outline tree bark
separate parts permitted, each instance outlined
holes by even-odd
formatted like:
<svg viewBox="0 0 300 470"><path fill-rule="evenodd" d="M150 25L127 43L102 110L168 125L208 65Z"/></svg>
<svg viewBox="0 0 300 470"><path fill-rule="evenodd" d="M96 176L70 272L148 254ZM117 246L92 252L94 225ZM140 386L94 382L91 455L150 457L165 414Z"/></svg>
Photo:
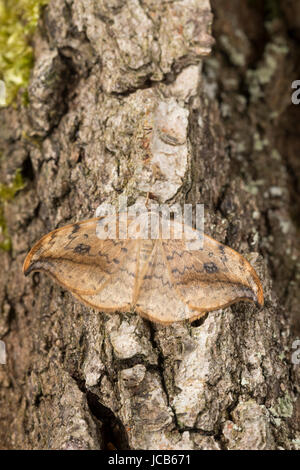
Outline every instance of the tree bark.
<svg viewBox="0 0 300 470"><path fill-rule="evenodd" d="M25 449L179 449L290 449L299 446L297 399L300 367L291 363L292 343L300 329L297 319L299 301L298 225L299 211L299 162L296 158L299 138L298 108L291 104L291 82L300 77L297 44L296 2L275 2L280 13L264 9L263 2L248 3L212 1L214 21L211 35L212 14L209 0L154 1L150 0L52 0L43 11L38 32L34 39L35 62L29 87L29 106L18 104L0 111L1 180L8 185L19 167L27 184L4 208L5 221L12 240L12 252L1 252L0 293L0 336L7 348L7 365L0 365L0 448ZM247 256L259 275L264 288L265 306L261 309L244 303L208 314L200 321L162 326L150 322L133 313L104 315L84 306L41 273L25 279L21 267L27 251L43 234L66 224L92 217L99 203L116 201L121 193L131 203L145 197L149 190L160 202L205 203L205 232ZM147 164L153 155L168 168ZM212 36L217 40L212 55L206 59L213 45ZM167 144L169 155L164 161L163 150ZM166 132L172 136L172 146L167 140Z"/></svg>

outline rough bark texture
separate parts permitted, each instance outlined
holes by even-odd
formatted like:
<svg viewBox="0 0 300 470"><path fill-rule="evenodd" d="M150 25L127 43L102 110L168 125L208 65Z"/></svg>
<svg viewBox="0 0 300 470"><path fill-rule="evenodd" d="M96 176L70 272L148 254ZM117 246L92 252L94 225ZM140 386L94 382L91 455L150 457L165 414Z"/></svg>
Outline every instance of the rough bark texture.
<svg viewBox="0 0 300 470"><path fill-rule="evenodd" d="M29 105L6 108L0 112L1 181L8 184L20 167L27 186L10 202L5 204L5 218L12 241L12 252L0 254L0 337L7 346L7 365L0 365L0 448L53 449L103 449L112 444L119 449L291 449L300 444L297 428L297 375L300 367L291 365L291 345L299 328L297 317L299 306L299 265L296 240L299 235L299 110L291 104L291 81L300 78L298 6L297 1L265 2L211 1L214 14L213 35L217 41L212 55L202 63L212 46L210 30L212 19L209 0L156 1L152 0L51 0L43 13L34 44L36 58L29 89ZM45 233L64 224L93 216L99 203L115 201L119 194L126 195L131 203L150 192L162 202L205 202L205 232L249 257L263 283L266 306L261 310L244 303L206 315L205 319L191 324L155 325L132 313L106 315L85 307L41 273L25 280L21 270L26 251Z"/></svg>

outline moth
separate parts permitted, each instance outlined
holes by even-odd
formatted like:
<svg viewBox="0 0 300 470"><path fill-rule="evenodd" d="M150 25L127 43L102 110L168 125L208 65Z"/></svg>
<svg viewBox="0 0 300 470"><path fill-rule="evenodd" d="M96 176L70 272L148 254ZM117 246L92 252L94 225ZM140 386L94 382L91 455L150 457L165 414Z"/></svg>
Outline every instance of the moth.
<svg viewBox="0 0 300 470"><path fill-rule="evenodd" d="M122 229L118 226L114 236L99 237L99 228L108 221L106 217L97 217L57 229L44 236L33 247L26 257L23 267L25 276L35 271L43 271L68 290L80 301L91 307L104 312L126 312L134 310L144 317L158 323L167 324L184 320L195 321L207 312L226 307L241 300L253 302L258 306L263 306L263 289L254 269L245 258L232 249L220 243L207 235L203 235L203 248L199 250L189 250L184 239L165 239L160 232L156 238L144 239L140 237L127 237L128 230L134 227L134 218L128 218L126 227ZM174 234L176 222L171 222Z"/></svg>

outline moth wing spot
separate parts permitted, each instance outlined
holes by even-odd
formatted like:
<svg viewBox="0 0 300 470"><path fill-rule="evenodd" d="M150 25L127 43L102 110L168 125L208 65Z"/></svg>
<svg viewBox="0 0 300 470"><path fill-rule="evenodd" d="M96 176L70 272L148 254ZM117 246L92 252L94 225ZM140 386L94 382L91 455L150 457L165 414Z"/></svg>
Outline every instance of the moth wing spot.
<svg viewBox="0 0 300 470"><path fill-rule="evenodd" d="M75 247L73 251L76 253L81 254L86 254L90 252L91 247L92 246L81 243Z"/></svg>
<svg viewBox="0 0 300 470"><path fill-rule="evenodd" d="M203 268L204 266L204 270L209 274L212 274L218 272L219 270L215 263L211 262L207 262L209 263L204 263Z"/></svg>

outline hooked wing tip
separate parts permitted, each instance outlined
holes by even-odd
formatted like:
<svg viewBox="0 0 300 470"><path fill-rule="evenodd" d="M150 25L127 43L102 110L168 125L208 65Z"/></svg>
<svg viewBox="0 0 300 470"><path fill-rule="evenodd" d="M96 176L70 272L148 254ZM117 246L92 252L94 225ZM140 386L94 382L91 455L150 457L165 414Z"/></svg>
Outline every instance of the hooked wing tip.
<svg viewBox="0 0 300 470"><path fill-rule="evenodd" d="M234 302L240 300L244 300L249 301L254 303L257 308L261 307L264 305L264 301L263 290L261 284L259 280L257 280L256 283L255 287L253 286L249 287L244 286L242 290L242 294L238 297L236 298Z"/></svg>
<svg viewBox="0 0 300 470"><path fill-rule="evenodd" d="M256 307L263 307L264 303L264 299L262 287L259 291L255 301Z"/></svg>
<svg viewBox="0 0 300 470"><path fill-rule="evenodd" d="M23 267L23 272L26 277L33 271L34 266L33 265L28 268L29 269L24 270L24 269Z"/></svg>
<svg viewBox="0 0 300 470"><path fill-rule="evenodd" d="M29 254L28 254L25 259L24 261L22 270L24 275L26 276L31 272L30 267L30 263Z"/></svg>
<svg viewBox="0 0 300 470"><path fill-rule="evenodd" d="M254 303L257 308L263 307L264 303L264 299L262 287L259 283L258 287L258 291L256 293L252 291L252 299L251 299Z"/></svg>
<svg viewBox="0 0 300 470"><path fill-rule="evenodd" d="M31 273L37 271L43 271L44 269L44 263L41 261L34 261L30 264L29 262L26 266L24 262L23 271L24 275L27 276Z"/></svg>
<svg viewBox="0 0 300 470"><path fill-rule="evenodd" d="M35 265L35 263L32 263L31 266L28 262L27 264L25 259L25 262L23 266L23 273L26 277L27 276L33 271L34 271Z"/></svg>
<svg viewBox="0 0 300 470"><path fill-rule="evenodd" d="M256 293L254 290L250 289L249 290L251 293L247 300L249 300L253 302L257 308L263 307L264 303L264 299L262 287L260 283L258 285L257 283L257 288Z"/></svg>
<svg viewBox="0 0 300 470"><path fill-rule="evenodd" d="M257 293L255 297L255 301L256 307L263 307L264 303L264 298L263 289L260 281L256 275L257 279L256 280L257 292Z"/></svg>
<svg viewBox="0 0 300 470"><path fill-rule="evenodd" d="M35 261L32 259L31 252L29 252L25 259L23 266L23 274L26 276L28 276L31 272L39 270L40 266L40 263L37 261Z"/></svg>

